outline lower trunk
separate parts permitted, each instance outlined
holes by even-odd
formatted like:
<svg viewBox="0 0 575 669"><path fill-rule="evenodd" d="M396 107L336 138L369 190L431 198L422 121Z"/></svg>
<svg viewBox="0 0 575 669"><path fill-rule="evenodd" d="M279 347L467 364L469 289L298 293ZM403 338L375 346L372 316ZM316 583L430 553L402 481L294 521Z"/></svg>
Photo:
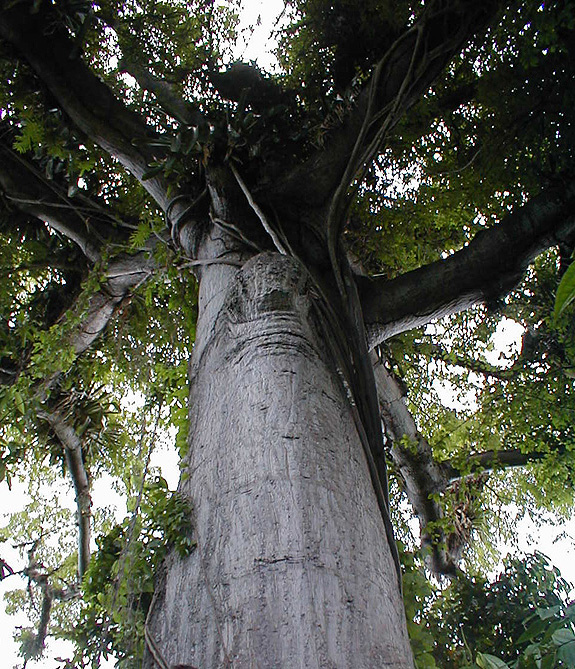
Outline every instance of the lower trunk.
<svg viewBox="0 0 575 669"><path fill-rule="evenodd" d="M310 285L296 261L270 252L251 259L240 269L218 264L203 271L200 292L200 314L192 368L190 449L179 489L192 500L197 548L187 559L173 554L166 560L147 625L147 667L180 665L209 669L231 666L237 668L391 667L404 669L413 667L396 570L347 396L333 363L308 292Z"/></svg>

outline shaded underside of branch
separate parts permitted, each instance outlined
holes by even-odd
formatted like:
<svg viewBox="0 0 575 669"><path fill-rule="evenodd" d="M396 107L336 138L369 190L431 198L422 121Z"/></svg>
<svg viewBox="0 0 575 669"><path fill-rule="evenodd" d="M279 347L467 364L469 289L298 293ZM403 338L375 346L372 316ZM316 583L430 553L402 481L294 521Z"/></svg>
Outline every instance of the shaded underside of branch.
<svg viewBox="0 0 575 669"><path fill-rule="evenodd" d="M101 259L101 248L107 239L114 238L118 241L128 236L119 229L118 222L115 216L103 205L80 193L72 198L68 196L66 190L54 181L49 180L28 160L14 151L6 142L10 140L11 132L0 139L0 187L10 206L48 223L50 227L77 244L89 262L94 263Z"/></svg>
<svg viewBox="0 0 575 669"><path fill-rule="evenodd" d="M374 346L396 334L424 325L435 319L464 310L477 303L497 301L511 291L520 281L530 262L542 251L575 235L575 181L570 181L559 187L550 188L517 209L492 228L478 233L469 245L445 259L420 268L392 280L357 277L370 344Z"/></svg>

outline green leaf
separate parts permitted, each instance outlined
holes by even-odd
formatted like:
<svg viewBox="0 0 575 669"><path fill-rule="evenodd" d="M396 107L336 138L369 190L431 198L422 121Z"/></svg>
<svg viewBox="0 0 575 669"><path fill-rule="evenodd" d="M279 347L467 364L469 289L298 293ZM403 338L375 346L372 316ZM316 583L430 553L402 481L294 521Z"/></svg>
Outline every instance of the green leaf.
<svg viewBox="0 0 575 669"><path fill-rule="evenodd" d="M157 164L159 165L150 166L144 173L141 178L143 182L155 176L164 170L164 164Z"/></svg>
<svg viewBox="0 0 575 669"><path fill-rule="evenodd" d="M575 667L575 640L571 640L560 646L557 650L557 657L567 666L571 667Z"/></svg>
<svg viewBox="0 0 575 669"><path fill-rule="evenodd" d="M575 635L571 629L564 628L554 631L551 637L556 646L561 646L575 641Z"/></svg>
<svg viewBox="0 0 575 669"><path fill-rule="evenodd" d="M547 608L536 608L536 612L540 619L543 620L556 616L560 612L561 606L557 605Z"/></svg>
<svg viewBox="0 0 575 669"><path fill-rule="evenodd" d="M25 406L24 401L20 392L16 391L14 393L14 398L16 406L16 407L21 415L25 415Z"/></svg>
<svg viewBox="0 0 575 669"><path fill-rule="evenodd" d="M476 664L483 669L509 669L509 666L505 662L494 656L489 654L478 653L476 659Z"/></svg>
<svg viewBox="0 0 575 669"><path fill-rule="evenodd" d="M526 629L517 641L517 644L521 644L534 638L541 633L546 630L549 625L549 620L539 618Z"/></svg>
<svg viewBox="0 0 575 669"><path fill-rule="evenodd" d="M554 314L554 320L556 322L565 309L575 300L575 262L572 262L562 278L558 287L555 301Z"/></svg>

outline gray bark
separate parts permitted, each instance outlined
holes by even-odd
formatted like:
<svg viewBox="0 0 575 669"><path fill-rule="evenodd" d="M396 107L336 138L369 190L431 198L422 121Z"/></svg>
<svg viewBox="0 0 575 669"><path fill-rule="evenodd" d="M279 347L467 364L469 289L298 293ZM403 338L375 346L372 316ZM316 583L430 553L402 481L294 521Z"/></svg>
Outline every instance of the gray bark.
<svg viewBox="0 0 575 669"><path fill-rule="evenodd" d="M221 667L314 667L411 668L413 664L405 624L405 616L394 563L347 396L320 335L307 280L296 260L268 252L254 257L239 270L228 265L209 265L202 269L197 337L191 371L190 448L180 488L193 502L197 549L186 559L173 554L166 560L148 620L146 634L148 654L144 667L183 665L205 669Z"/></svg>
<svg viewBox="0 0 575 669"><path fill-rule="evenodd" d="M450 546L441 523L445 518L444 509L438 494L444 493L451 480L449 476L453 471L451 467L435 460L431 447L418 430L415 421L406 404L403 391L393 373L386 368L385 364L373 355L374 367L381 413L390 445L389 453L410 502L419 521L422 547L425 551L427 565L435 574L453 576L457 570L457 565L461 556L457 546ZM429 527L433 527L433 532L429 533ZM407 439L409 446L402 442Z"/></svg>
<svg viewBox="0 0 575 669"><path fill-rule="evenodd" d="M536 256L552 246L572 240L575 234L575 180L565 180L561 186L549 188L514 210L498 224L477 234L469 244L447 258L424 266L393 279L358 277L359 288L370 345L375 346L395 335L426 324L443 316L460 312L480 302L493 303L507 295L522 279L528 266Z"/></svg>
<svg viewBox="0 0 575 669"><path fill-rule="evenodd" d="M38 415L48 422L63 447L67 466L75 492L77 509L78 539L78 579L81 581L88 567L90 559L91 521L91 512L92 502L89 477L85 465L82 452L82 443L74 429L59 412L42 412Z"/></svg>

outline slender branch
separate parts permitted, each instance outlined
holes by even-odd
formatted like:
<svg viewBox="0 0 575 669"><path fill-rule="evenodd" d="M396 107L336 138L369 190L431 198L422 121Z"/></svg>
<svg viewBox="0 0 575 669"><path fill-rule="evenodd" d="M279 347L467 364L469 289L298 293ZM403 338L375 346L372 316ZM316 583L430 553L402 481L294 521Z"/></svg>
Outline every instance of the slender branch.
<svg viewBox="0 0 575 669"><path fill-rule="evenodd" d="M50 579L51 574L45 572L37 562L35 557L35 553L40 540L35 540L28 552L28 565L21 573L39 587L42 592L42 601L38 626L35 635L26 645L24 651L26 660L39 657L42 653L48 633L48 629L54 600L62 601L71 599L78 596L79 592L76 587L68 588L54 588Z"/></svg>
<svg viewBox="0 0 575 669"><path fill-rule="evenodd" d="M464 310L477 303L495 301L502 298L519 283L529 263L542 251L575 235L575 179L543 192L504 218L499 224L477 234L469 245L445 259L420 268L392 280L357 278L370 344L374 346L394 335L426 324L435 319Z"/></svg>
<svg viewBox="0 0 575 669"><path fill-rule="evenodd" d="M242 179L234 165L230 163L231 170L236 180L252 209L257 216L265 230L270 237L275 247L281 255L286 255L288 253L284 244L279 238L277 233L269 223L263 211L255 201L250 191Z"/></svg>
<svg viewBox="0 0 575 669"><path fill-rule="evenodd" d="M481 360L476 360L455 354L447 351L439 344L432 342L428 342L425 347L424 356L429 352L429 356L435 359L440 360L448 365L458 366L482 376L496 378L502 381L507 381L515 379L522 372L521 358L515 361L511 367L507 368L500 368Z"/></svg>
<svg viewBox="0 0 575 669"><path fill-rule="evenodd" d="M91 532L90 528L92 500L91 498L89 477L84 462L82 452L82 443L75 430L58 411L41 411L38 416L47 421L63 447L67 465L74 488L76 497L78 528L78 576L81 581L89 564L90 558L90 542Z"/></svg>
<svg viewBox="0 0 575 669"><path fill-rule="evenodd" d="M551 451L546 451L524 452L518 449L500 450L492 450L471 454L467 459L465 465L465 472L455 465L451 463L443 463L451 481L455 481L470 475L475 475L479 473L515 467L522 467L542 460L548 456ZM561 454L566 452L566 448L560 445L553 448L553 452Z"/></svg>

